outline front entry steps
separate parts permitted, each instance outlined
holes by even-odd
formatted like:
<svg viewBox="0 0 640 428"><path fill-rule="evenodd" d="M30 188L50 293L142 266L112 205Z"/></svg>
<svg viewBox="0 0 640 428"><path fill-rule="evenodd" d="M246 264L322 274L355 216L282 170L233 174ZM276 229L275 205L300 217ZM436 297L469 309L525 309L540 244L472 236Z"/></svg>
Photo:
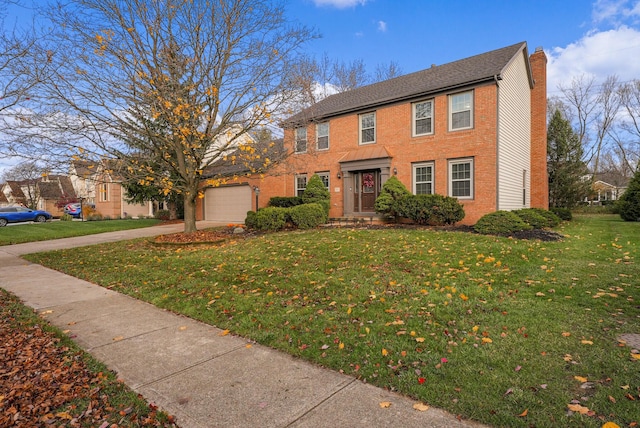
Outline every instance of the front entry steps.
<svg viewBox="0 0 640 428"><path fill-rule="evenodd" d="M382 222L380 218L375 216L371 216L367 217L363 216L357 217L337 217L329 218L327 225L330 226L339 226L337 227L346 226L352 226L378 224Z"/></svg>

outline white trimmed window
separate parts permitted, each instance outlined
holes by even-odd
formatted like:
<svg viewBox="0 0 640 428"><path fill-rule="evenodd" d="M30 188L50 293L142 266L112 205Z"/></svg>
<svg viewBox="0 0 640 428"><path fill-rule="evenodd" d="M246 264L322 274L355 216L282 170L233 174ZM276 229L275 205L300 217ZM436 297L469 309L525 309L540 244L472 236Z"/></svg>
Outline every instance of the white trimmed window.
<svg viewBox="0 0 640 428"><path fill-rule="evenodd" d="M317 150L325 150L329 149L329 122L324 122L316 125L316 134Z"/></svg>
<svg viewBox="0 0 640 428"><path fill-rule="evenodd" d="M473 199L473 179L474 175L472 158L468 158L466 159L449 160L449 196L458 198L459 199Z"/></svg>
<svg viewBox="0 0 640 428"><path fill-rule="evenodd" d="M449 96L449 130L455 130L468 129L473 127L473 91L470 91L452 95Z"/></svg>
<svg viewBox="0 0 640 428"><path fill-rule="evenodd" d="M433 99L428 101L419 102L413 104L413 135L415 136L433 134Z"/></svg>
<svg viewBox="0 0 640 428"><path fill-rule="evenodd" d="M359 116L360 128L360 144L366 144L375 143L376 139L376 115L374 111L370 113L362 114Z"/></svg>
<svg viewBox="0 0 640 428"><path fill-rule="evenodd" d="M295 180L296 196L297 196L301 197L305 190L307 185L307 176L308 175L305 174L301 175L297 175L295 176Z"/></svg>
<svg viewBox="0 0 640 428"><path fill-rule="evenodd" d="M307 150L307 131L306 127L299 127L295 129L295 153L305 153Z"/></svg>
<svg viewBox="0 0 640 428"><path fill-rule="evenodd" d="M323 184L328 191L329 189L330 181L329 176L329 172L318 172L317 174L320 178L321 179Z"/></svg>
<svg viewBox="0 0 640 428"><path fill-rule="evenodd" d="M104 202L109 201L109 188L108 183L101 183L99 186L99 198L101 202Z"/></svg>
<svg viewBox="0 0 640 428"><path fill-rule="evenodd" d="M431 162L425 163L413 164L413 194L434 194L434 164Z"/></svg>

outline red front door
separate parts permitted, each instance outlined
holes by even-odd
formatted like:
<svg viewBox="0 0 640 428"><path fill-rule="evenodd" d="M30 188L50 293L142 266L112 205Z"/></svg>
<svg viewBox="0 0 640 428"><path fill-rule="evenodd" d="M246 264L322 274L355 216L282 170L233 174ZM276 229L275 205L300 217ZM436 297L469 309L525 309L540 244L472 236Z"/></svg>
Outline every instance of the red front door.
<svg viewBox="0 0 640 428"><path fill-rule="evenodd" d="M378 184L379 176L378 171L363 171L354 174L354 212L359 213L371 213L375 212L375 201L378 195Z"/></svg>

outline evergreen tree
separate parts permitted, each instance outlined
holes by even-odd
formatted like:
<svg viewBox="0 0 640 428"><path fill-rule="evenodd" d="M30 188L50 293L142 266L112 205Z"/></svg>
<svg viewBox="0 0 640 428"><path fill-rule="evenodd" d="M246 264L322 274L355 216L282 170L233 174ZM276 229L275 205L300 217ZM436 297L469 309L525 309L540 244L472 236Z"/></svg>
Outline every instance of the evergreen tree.
<svg viewBox="0 0 640 428"><path fill-rule="evenodd" d="M640 168L639 168L630 182L626 190L617 203L621 218L626 221L640 221Z"/></svg>
<svg viewBox="0 0 640 428"><path fill-rule="evenodd" d="M579 137L573 130L569 121L564 118L559 110L555 110L548 127L547 154L548 159L549 201L549 207L572 208L589 193L589 181L584 178L588 173L586 166L582 161L583 151Z"/></svg>
<svg viewBox="0 0 640 428"><path fill-rule="evenodd" d="M302 195L302 200L304 204L311 203L320 203L323 207L327 215L328 215L330 207L330 195L329 191L325 186L320 177L315 173L309 180L305 189Z"/></svg>

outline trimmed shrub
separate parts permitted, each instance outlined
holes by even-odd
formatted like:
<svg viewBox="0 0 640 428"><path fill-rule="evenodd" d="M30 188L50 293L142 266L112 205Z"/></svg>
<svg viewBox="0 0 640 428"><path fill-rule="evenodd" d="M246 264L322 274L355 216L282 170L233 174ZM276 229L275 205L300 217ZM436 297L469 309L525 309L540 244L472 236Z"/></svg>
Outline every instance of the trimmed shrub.
<svg viewBox="0 0 640 428"><path fill-rule="evenodd" d="M392 176L384 183L380 195L376 198L375 205L375 211L380 214L381 214L386 218L398 220L400 216L398 215L396 202L403 197L411 195L403 183L394 176Z"/></svg>
<svg viewBox="0 0 640 428"><path fill-rule="evenodd" d="M310 203L308 204L298 205L287 209L287 215L291 222L297 227L301 229L308 229L317 227L322 224L326 223L328 218L324 208L320 203Z"/></svg>
<svg viewBox="0 0 640 428"><path fill-rule="evenodd" d="M512 211L518 216L526 223L530 225L534 229L542 229L547 227L548 220L543 216L534 210L530 208L526 208L524 209L516 210Z"/></svg>
<svg viewBox="0 0 640 428"><path fill-rule="evenodd" d="M294 196L292 197L272 197L269 201L268 206L273 207L281 207L286 208L295 206L300 205L304 203L301 197Z"/></svg>
<svg viewBox="0 0 640 428"><path fill-rule="evenodd" d="M539 208L529 208L532 210L543 217L547 220L547 224L546 227L555 227L559 225L562 220L557 215L550 211Z"/></svg>
<svg viewBox="0 0 640 428"><path fill-rule="evenodd" d="M475 231L482 234L503 235L507 235L516 232L526 230L531 230L533 227L526 223L516 214L510 211L497 211L492 213L487 214L480 218L474 226Z"/></svg>
<svg viewBox="0 0 640 428"><path fill-rule="evenodd" d="M327 216L328 216L330 205L330 194L328 190L324 185L321 178L315 173L309 180L301 198L304 204L319 203L325 210Z"/></svg>
<svg viewBox="0 0 640 428"><path fill-rule="evenodd" d="M463 207L455 198L434 194L428 195L409 195L402 197L396 201L395 208L399 216L409 219L418 224L433 225L438 225L453 224L463 219L465 215Z"/></svg>
<svg viewBox="0 0 640 428"><path fill-rule="evenodd" d="M285 227L287 218L287 208L275 207L268 207L260 209L256 212L248 212L247 218L245 220L245 226L258 230L265 230L274 231L282 229Z"/></svg>
<svg viewBox="0 0 640 428"><path fill-rule="evenodd" d="M70 214L66 213L65 213L60 217L60 221L72 221L73 219L73 218Z"/></svg>
<svg viewBox="0 0 640 428"><path fill-rule="evenodd" d="M565 221L571 221L572 219L572 215L571 211L567 208L553 207L555 208L550 208L550 212L554 213L557 216L562 220Z"/></svg>

